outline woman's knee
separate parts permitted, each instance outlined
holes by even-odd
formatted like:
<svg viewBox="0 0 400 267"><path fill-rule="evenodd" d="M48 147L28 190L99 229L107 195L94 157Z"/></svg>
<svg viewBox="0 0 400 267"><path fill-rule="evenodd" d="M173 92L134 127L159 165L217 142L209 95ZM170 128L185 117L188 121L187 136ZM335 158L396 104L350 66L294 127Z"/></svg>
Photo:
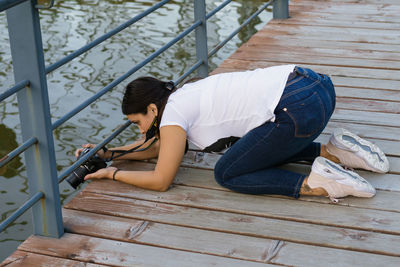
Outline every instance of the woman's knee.
<svg viewBox="0 0 400 267"><path fill-rule="evenodd" d="M216 164L214 168L214 177L217 183L221 185L222 186L224 186L226 179L224 176L226 172L226 168L224 163L223 165L223 161L222 159L221 161L222 157Z"/></svg>

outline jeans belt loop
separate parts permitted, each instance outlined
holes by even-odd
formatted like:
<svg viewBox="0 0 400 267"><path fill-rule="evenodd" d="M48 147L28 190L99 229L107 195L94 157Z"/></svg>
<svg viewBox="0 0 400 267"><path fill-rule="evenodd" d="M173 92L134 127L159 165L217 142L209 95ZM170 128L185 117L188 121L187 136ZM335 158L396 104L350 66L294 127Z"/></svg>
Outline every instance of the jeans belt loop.
<svg viewBox="0 0 400 267"><path fill-rule="evenodd" d="M295 66L294 70L290 73L287 79L287 83L288 82L292 80L297 77L299 73L297 71L297 66Z"/></svg>

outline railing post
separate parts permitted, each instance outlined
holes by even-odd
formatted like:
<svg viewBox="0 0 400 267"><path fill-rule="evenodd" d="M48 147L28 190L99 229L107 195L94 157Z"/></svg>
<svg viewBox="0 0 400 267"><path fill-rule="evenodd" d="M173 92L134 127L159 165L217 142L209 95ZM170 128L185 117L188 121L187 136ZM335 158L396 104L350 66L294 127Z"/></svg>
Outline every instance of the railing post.
<svg viewBox="0 0 400 267"><path fill-rule="evenodd" d="M290 0L275 0L273 4L273 18L276 19L285 19L289 18L289 5L288 1Z"/></svg>
<svg viewBox="0 0 400 267"><path fill-rule="evenodd" d="M194 13L195 21L201 20L202 24L198 27L197 27L195 31L196 49L196 54L197 60L203 61L203 64L199 67L198 72L198 76L203 78L208 76L208 57L207 34L206 10L205 0L194 0Z"/></svg>
<svg viewBox="0 0 400 267"><path fill-rule="evenodd" d="M29 187L29 191L31 196L40 191L44 193L45 197L39 202L32 207L34 230L34 234L55 237L60 237L64 232L63 228L55 157L54 144L51 125L51 121L44 60L39 17L38 10L34 7L35 1L28 1L26 2L7 10L7 16L14 73L15 82L26 80L30 80L30 86L18 92L17 95L23 142L34 136L39 142L25 152L25 159L26 163Z"/></svg>

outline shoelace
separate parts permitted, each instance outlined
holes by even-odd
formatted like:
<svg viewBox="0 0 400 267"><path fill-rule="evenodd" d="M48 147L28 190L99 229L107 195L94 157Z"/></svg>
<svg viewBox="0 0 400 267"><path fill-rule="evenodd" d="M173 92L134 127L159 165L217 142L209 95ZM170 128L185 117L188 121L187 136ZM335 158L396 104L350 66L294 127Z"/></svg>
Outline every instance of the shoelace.
<svg viewBox="0 0 400 267"><path fill-rule="evenodd" d="M331 196L328 196L331 201L336 204L337 203L339 203L340 199L335 198Z"/></svg>
<svg viewBox="0 0 400 267"><path fill-rule="evenodd" d="M329 200L336 204L338 203L343 199L341 198L337 198L330 196L328 196Z"/></svg>

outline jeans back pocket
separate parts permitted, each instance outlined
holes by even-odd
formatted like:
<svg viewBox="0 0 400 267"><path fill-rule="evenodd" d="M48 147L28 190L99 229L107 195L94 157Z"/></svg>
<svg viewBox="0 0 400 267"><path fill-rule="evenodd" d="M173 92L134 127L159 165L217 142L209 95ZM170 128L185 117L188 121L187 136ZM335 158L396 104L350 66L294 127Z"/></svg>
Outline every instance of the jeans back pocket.
<svg viewBox="0 0 400 267"><path fill-rule="evenodd" d="M325 119L325 110L324 105L320 97L317 92L313 92L311 95L299 101L290 104L283 108L283 110L292 120L294 124L295 128L295 137L309 137L314 135L322 131L326 124Z"/></svg>

